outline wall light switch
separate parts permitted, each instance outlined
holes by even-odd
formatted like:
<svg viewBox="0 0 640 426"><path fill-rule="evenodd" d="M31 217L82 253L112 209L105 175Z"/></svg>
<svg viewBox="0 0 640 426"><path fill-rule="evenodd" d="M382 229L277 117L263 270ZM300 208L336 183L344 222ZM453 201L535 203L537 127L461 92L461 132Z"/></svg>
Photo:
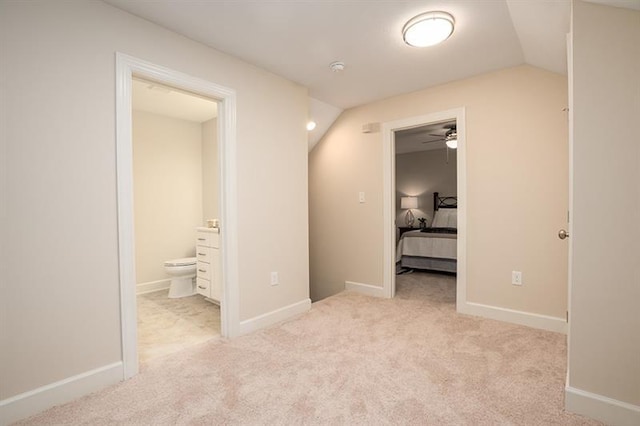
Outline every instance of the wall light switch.
<svg viewBox="0 0 640 426"><path fill-rule="evenodd" d="M365 201L365 192L359 192L359 201L360 203L364 203Z"/></svg>
<svg viewBox="0 0 640 426"><path fill-rule="evenodd" d="M271 276L270 283L272 286L278 285L279 283L279 281L278 272L271 272Z"/></svg>

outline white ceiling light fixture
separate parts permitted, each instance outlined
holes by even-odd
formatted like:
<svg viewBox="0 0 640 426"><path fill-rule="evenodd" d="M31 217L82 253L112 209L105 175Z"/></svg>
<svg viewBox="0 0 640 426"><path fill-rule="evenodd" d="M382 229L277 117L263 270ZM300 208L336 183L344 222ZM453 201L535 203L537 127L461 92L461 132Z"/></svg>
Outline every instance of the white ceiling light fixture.
<svg viewBox="0 0 640 426"><path fill-rule="evenodd" d="M458 146L457 139L457 134L454 130L454 132L446 136L445 141L446 146L451 149L457 149L457 144Z"/></svg>
<svg viewBox="0 0 640 426"><path fill-rule="evenodd" d="M314 130L316 127L316 122L313 121L309 121L306 126L307 130L310 131Z"/></svg>
<svg viewBox="0 0 640 426"><path fill-rule="evenodd" d="M437 11L435 12L429 12L418 15L413 18L406 23L402 31L404 40L408 45L416 47L423 47L432 46L442 42L451 36L454 30L455 22L453 16L445 12Z"/></svg>
<svg viewBox="0 0 640 426"><path fill-rule="evenodd" d="M457 139L452 139L445 142L448 148L453 149L457 149Z"/></svg>

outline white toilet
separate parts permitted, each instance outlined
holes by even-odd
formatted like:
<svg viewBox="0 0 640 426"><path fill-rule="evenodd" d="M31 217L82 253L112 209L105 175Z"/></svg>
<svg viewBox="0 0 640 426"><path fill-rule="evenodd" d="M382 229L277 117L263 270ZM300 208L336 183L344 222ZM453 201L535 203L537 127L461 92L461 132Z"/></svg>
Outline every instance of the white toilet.
<svg viewBox="0 0 640 426"><path fill-rule="evenodd" d="M196 257L169 260L164 262L165 271L171 276L171 280L168 298L178 298L190 296L195 294L195 285L196 267L197 261Z"/></svg>

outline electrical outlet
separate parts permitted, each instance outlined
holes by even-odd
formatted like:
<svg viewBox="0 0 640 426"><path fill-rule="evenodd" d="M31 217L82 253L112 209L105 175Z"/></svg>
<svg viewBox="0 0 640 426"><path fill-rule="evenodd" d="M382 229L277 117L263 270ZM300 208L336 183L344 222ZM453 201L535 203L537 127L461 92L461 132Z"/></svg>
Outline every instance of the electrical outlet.
<svg viewBox="0 0 640 426"><path fill-rule="evenodd" d="M279 284L279 281L278 272L271 272L271 278L270 283L273 287L274 286Z"/></svg>
<svg viewBox="0 0 640 426"><path fill-rule="evenodd" d="M522 272L520 271L512 271L512 284L514 285L521 286L522 284Z"/></svg>

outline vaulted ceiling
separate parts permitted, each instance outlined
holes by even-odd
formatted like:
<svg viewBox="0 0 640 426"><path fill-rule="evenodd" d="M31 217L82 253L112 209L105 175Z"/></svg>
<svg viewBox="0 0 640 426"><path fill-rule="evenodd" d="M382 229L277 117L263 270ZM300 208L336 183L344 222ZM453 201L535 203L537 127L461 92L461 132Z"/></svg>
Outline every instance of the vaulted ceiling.
<svg viewBox="0 0 640 426"><path fill-rule="evenodd" d="M560 73L566 72L566 34L569 29L569 1L511 0L459 1L427 0L366 0L262 1L248 0L220 1L158 0L150 1L106 0L110 4L217 49L245 60L308 87L311 97L342 109L403 93L507 67L527 63ZM425 48L410 47L403 42L401 32L403 25L413 16L430 10L444 10L455 16L456 26L453 35L441 45ZM332 72L328 65L334 61L343 61L347 68L341 73Z"/></svg>
<svg viewBox="0 0 640 426"><path fill-rule="evenodd" d="M317 141L342 109L499 69L526 63L558 73L566 73L566 35L569 31L570 0L245 0L155 0L151 1L103 0L112 5L308 87L311 100L310 113L319 125L310 138ZM456 25L453 35L441 45L423 48L410 47L403 42L401 32L405 23L415 15L434 10L446 11L454 16ZM590 0L610 4L637 6L638 0ZM342 60L347 66L343 72L337 73L330 70L329 63Z"/></svg>

